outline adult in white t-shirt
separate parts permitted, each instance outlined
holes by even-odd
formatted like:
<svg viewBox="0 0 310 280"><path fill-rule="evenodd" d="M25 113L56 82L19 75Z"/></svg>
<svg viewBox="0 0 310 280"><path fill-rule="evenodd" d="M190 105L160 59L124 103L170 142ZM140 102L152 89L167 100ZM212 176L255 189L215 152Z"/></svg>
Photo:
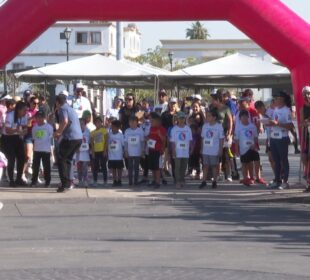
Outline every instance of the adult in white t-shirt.
<svg viewBox="0 0 310 280"><path fill-rule="evenodd" d="M75 98L72 103L72 106L78 116L78 118L82 118L83 114L84 111L88 111L92 112L91 104L87 97L82 96L84 89L82 85L78 84L77 85L77 86L75 94Z"/></svg>
<svg viewBox="0 0 310 280"><path fill-rule="evenodd" d="M108 108L106 112L105 118L108 119L113 118L119 120L119 110L122 108L123 100L117 97L114 100L113 104L113 108Z"/></svg>
<svg viewBox="0 0 310 280"><path fill-rule="evenodd" d="M159 91L158 94L159 103L154 106L153 108L153 112L155 112L159 114L160 115L166 111L167 111L168 107L168 97L166 91L163 89Z"/></svg>

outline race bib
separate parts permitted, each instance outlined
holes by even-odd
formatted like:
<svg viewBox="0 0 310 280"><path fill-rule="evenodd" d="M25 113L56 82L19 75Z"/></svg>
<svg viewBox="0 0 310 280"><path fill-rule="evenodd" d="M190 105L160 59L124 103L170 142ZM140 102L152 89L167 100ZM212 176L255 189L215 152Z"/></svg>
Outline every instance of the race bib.
<svg viewBox="0 0 310 280"><path fill-rule="evenodd" d="M89 144L88 143L84 143L80 146L80 150L79 148L80 152L88 151L89 149Z"/></svg>
<svg viewBox="0 0 310 280"><path fill-rule="evenodd" d="M243 141L243 146L247 148L249 148L255 143L251 140L248 139Z"/></svg>
<svg viewBox="0 0 310 280"><path fill-rule="evenodd" d="M94 139L94 143L97 144L95 143L99 143L103 142L103 134L101 133L97 133L99 134L95 134Z"/></svg>
<svg viewBox="0 0 310 280"><path fill-rule="evenodd" d="M136 146L139 145L139 141L140 143L139 138L138 136L130 136L132 137L128 137L128 144L132 146Z"/></svg>
<svg viewBox="0 0 310 280"><path fill-rule="evenodd" d="M118 152L120 150L120 146L119 142L115 142L117 141L110 143L110 146L109 144L110 151L114 152Z"/></svg>
<svg viewBox="0 0 310 280"><path fill-rule="evenodd" d="M155 149L156 141L157 140L149 139L147 143L148 144L148 148Z"/></svg>
<svg viewBox="0 0 310 280"><path fill-rule="evenodd" d="M178 141L177 144L176 148L179 150L185 151L183 150L188 150L188 143L184 141Z"/></svg>
<svg viewBox="0 0 310 280"><path fill-rule="evenodd" d="M213 147L213 139L207 138L205 139L204 140L204 146L207 147Z"/></svg>
<svg viewBox="0 0 310 280"><path fill-rule="evenodd" d="M44 138L46 133L45 130L37 130L35 133L35 137L38 139L43 139Z"/></svg>
<svg viewBox="0 0 310 280"><path fill-rule="evenodd" d="M275 130L277 131L272 131L271 134L271 138L276 139L282 139L282 135L283 137L282 132L281 130Z"/></svg>

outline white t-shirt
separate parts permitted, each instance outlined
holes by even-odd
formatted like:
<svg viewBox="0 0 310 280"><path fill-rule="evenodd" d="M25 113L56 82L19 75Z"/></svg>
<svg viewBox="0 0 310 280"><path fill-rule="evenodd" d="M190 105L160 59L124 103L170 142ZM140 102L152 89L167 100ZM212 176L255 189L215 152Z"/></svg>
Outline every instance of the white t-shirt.
<svg viewBox="0 0 310 280"><path fill-rule="evenodd" d="M124 149L123 151L124 143L124 138L123 134L120 131L114 135L111 130L108 135L108 159L111 160L123 160L123 155Z"/></svg>
<svg viewBox="0 0 310 280"><path fill-rule="evenodd" d="M18 119L16 123L14 123L14 111L7 113L5 120L5 127L3 131L3 134L8 135L5 128L9 128L16 129L18 127L26 127L27 125L28 120L27 116L25 116L21 118Z"/></svg>
<svg viewBox="0 0 310 280"><path fill-rule="evenodd" d="M125 147L128 147L128 155L131 157L140 157L144 148L144 132L142 129L142 128L137 127L135 130L130 128L126 129L124 136Z"/></svg>
<svg viewBox="0 0 310 280"><path fill-rule="evenodd" d="M72 104L73 109L74 109L78 116L78 118L82 118L83 112L87 110L88 111L92 112L90 101L86 98L82 96L81 97L74 100Z"/></svg>
<svg viewBox="0 0 310 280"><path fill-rule="evenodd" d="M96 129L96 126L91 122L90 122L86 124L86 126L90 133Z"/></svg>
<svg viewBox="0 0 310 280"><path fill-rule="evenodd" d="M155 112L159 114L160 115L166 111L168 107L168 102L166 102L162 104L158 104L153 107L153 112Z"/></svg>
<svg viewBox="0 0 310 280"><path fill-rule="evenodd" d="M190 128L186 125L182 128L177 125L176 125L172 128L171 132L170 141L174 143L176 148L176 158L189 158L189 155L190 143L192 140L192 133Z"/></svg>
<svg viewBox="0 0 310 280"><path fill-rule="evenodd" d="M109 108L106 112L106 118L108 118L112 117L117 119L118 121L119 119L119 111L120 109Z"/></svg>
<svg viewBox="0 0 310 280"><path fill-rule="evenodd" d="M274 110L273 117L272 119L277 121L281 124L287 124L292 123L292 118L290 109L287 107L285 106L281 108L275 108ZM285 137L288 137L288 130L282 127L274 126L272 126L271 129L270 134L272 139L281 139Z"/></svg>
<svg viewBox="0 0 310 280"><path fill-rule="evenodd" d="M46 123L44 125L40 126L37 124L32 128L32 136L34 143L34 151L39 152L51 152L51 140L53 136L53 128L50 124Z"/></svg>
<svg viewBox="0 0 310 280"><path fill-rule="evenodd" d="M235 130L235 139L239 141L239 143L240 155L244 155L250 148L254 143L255 145L255 140L258 136L257 129L255 125L251 123L247 125L246 126L240 123L241 124L237 127L239 128Z"/></svg>
<svg viewBox="0 0 310 280"><path fill-rule="evenodd" d="M271 120L273 119L274 109L272 108L268 108L266 111L266 116L261 117L264 118L266 118L267 120L267 118ZM267 138L268 139L270 139L271 135L271 126L264 126L266 132Z"/></svg>
<svg viewBox="0 0 310 280"><path fill-rule="evenodd" d="M220 140L224 139L224 131L222 126L219 122L213 125L208 124L210 123L205 123L202 128L201 136L202 138L202 145L203 149L202 150L202 154L205 155L218 156L220 151Z"/></svg>

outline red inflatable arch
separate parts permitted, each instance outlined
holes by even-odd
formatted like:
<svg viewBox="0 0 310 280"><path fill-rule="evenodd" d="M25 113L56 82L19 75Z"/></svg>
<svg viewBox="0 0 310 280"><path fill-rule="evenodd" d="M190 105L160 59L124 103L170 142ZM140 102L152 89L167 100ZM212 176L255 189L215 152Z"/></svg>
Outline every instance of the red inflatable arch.
<svg viewBox="0 0 310 280"><path fill-rule="evenodd" d="M165 0L68 0L29 0L25 1L15 0L7 0L0 8L0 33L2 37L2 43L0 47L0 66L6 64L26 47L31 42L56 21L63 20L118 20L122 21L199 20L226 20L232 23L268 52L291 70L297 110L303 103L301 92L303 86L310 83L310 42L309 25L278 0Z"/></svg>

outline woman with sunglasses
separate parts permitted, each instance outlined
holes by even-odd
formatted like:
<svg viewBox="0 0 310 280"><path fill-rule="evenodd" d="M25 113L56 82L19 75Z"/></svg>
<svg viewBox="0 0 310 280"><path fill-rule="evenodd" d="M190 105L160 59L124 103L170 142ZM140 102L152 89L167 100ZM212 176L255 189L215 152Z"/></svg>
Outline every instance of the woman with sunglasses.
<svg viewBox="0 0 310 280"><path fill-rule="evenodd" d="M36 114L39 110L39 100L37 96L32 96L29 101L29 107L27 111L28 125L27 133L24 138L25 154L25 163L23 173L23 180L27 182L26 174L25 176L26 173L31 174L32 174L32 168L33 148L32 129L33 127L36 123L35 116Z"/></svg>
<svg viewBox="0 0 310 280"><path fill-rule="evenodd" d="M121 128L123 132L128 128L129 128L129 119L130 117L135 115L139 110L137 106L136 105L135 97L134 97L133 93L128 93L125 98L125 104L119 111L119 119L121 123Z"/></svg>

